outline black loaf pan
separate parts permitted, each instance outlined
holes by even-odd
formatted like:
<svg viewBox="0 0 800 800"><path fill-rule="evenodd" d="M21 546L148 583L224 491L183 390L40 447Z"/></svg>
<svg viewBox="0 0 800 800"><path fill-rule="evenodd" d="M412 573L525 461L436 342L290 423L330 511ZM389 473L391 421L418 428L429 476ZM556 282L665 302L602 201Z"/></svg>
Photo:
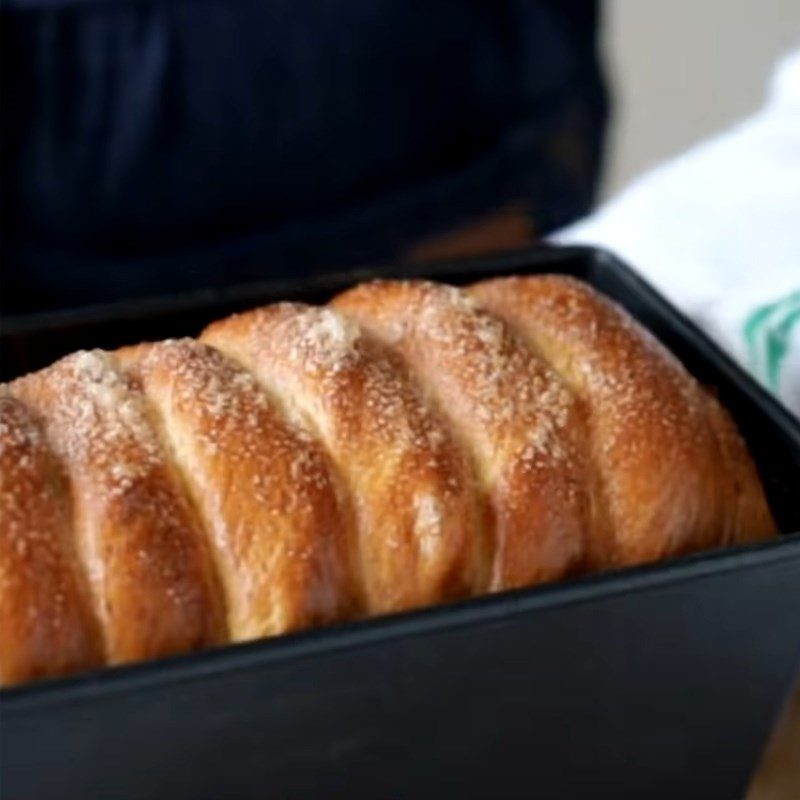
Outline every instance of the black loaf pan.
<svg viewBox="0 0 800 800"><path fill-rule="evenodd" d="M618 301L674 351L701 381L715 387L749 442L784 536L774 541L352 624L10 690L0 694L0 782L3 798L287 798L460 798L529 797L739 798L796 670L800 653L800 533L800 472L800 425L693 326L612 255L586 248L544 249L428 269L396 267L389 274L426 276L459 284L493 275L549 271L577 275ZM6 375L30 370L80 346L106 346L197 332L205 323L238 309L279 299L320 301L377 271L322 277L306 283L271 284L24 320L7 318L2 343Z"/></svg>

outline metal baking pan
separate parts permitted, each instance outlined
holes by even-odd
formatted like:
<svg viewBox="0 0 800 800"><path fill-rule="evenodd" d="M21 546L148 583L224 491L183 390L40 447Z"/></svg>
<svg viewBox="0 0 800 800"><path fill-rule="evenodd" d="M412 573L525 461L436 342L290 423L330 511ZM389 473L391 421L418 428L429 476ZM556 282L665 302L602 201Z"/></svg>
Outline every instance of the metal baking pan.
<svg viewBox="0 0 800 800"><path fill-rule="evenodd" d="M733 798L741 795L797 667L800 650L800 470L800 425L654 290L608 253L587 248L543 249L426 269L397 266L389 272L464 283L492 275L548 271L578 275L621 303L664 342L702 382L714 387L748 439L784 537L765 544L735 548L362 622L8 690L0 694L0 793L5 798L354 798L529 797ZM1 340L5 376L32 369L81 346L104 346L196 332L208 321L241 308L280 299L320 301L379 270L270 284L28 318L7 318Z"/></svg>

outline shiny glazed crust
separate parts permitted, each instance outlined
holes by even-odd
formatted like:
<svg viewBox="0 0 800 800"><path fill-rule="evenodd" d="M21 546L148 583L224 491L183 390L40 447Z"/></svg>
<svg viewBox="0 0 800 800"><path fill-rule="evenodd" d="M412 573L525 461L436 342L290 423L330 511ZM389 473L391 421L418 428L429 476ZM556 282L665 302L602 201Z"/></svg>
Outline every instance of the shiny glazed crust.
<svg viewBox="0 0 800 800"><path fill-rule="evenodd" d="M0 397L0 683L7 684L99 666L104 661L99 629L91 604L85 578L74 551L70 495L38 421L27 407L4 392Z"/></svg>
<svg viewBox="0 0 800 800"><path fill-rule="evenodd" d="M202 339L230 355L254 373L288 413L324 444L341 476L356 530L358 561L366 608L373 613L405 609L472 593L485 583L484 551L481 540L482 533L469 465L440 418L427 404L401 364L351 322L332 309L278 303L216 323L204 332Z"/></svg>
<svg viewBox="0 0 800 800"><path fill-rule="evenodd" d="M469 291L485 308L511 325L534 351L547 361L585 404L589 425L589 447L600 490L595 504L605 509L609 523L591 537L590 563L597 567L637 563L737 540L754 540L774 534L775 528L750 458L727 414L666 349L623 310L580 281L560 276L535 276L493 280L478 284Z"/></svg>
<svg viewBox="0 0 800 800"><path fill-rule="evenodd" d="M45 433L65 473L71 495L75 545L90 585L103 636L106 658L110 664L168 655L226 640L226 631L209 552L197 519L147 413L145 401L109 353L85 351L66 357L49 368L10 383L10 391L43 419Z"/></svg>
<svg viewBox="0 0 800 800"><path fill-rule="evenodd" d="M463 290L423 281L381 281L359 285L321 308L283 302L213 323L200 337L129 347L115 353L82 351L0 388L0 681L5 684L159 656L556 579L578 572L636 563L771 536L776 532L753 462L730 416L659 343L621 309L578 280L557 276L494 279Z"/></svg>
<svg viewBox="0 0 800 800"><path fill-rule="evenodd" d="M215 349L190 339L130 347L118 354L130 374L136 379L156 412L159 430L207 532L225 595L229 632L232 640L254 639L327 622L347 616L357 603L352 584L348 531L340 512L328 459L315 440L282 418L251 375Z"/></svg>
<svg viewBox="0 0 800 800"><path fill-rule="evenodd" d="M558 578L581 562L589 529L589 505L582 412L572 395L549 368L523 345L502 322L477 308L467 294L455 288L427 282L383 281L363 284L334 299L334 306L354 319L402 357L449 422L475 466L494 550L490 586L495 591Z"/></svg>

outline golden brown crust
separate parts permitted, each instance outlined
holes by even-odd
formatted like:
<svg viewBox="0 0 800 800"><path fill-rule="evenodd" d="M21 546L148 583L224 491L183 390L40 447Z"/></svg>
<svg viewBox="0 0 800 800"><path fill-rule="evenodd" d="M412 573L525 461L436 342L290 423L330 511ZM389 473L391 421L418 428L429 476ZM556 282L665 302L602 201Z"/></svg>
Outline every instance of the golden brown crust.
<svg viewBox="0 0 800 800"><path fill-rule="evenodd" d="M575 569L631 564L727 543L758 541L777 532L753 462L730 416L661 345L621 309L579 281L557 275L486 281L464 290L422 281L385 281L359 285L323 308L283 303L232 317L208 327L200 342L188 339L135 346L115 353L80 352L0 389L0 684L185 651L230 639L245 640L350 617L416 607L444 600L559 578Z"/></svg>
<svg viewBox="0 0 800 800"><path fill-rule="evenodd" d="M29 409L6 393L0 391L0 685L63 674L101 665L103 661L102 642L82 570L74 552L70 500L56 460L47 443L40 425Z"/></svg>
<svg viewBox="0 0 800 800"><path fill-rule="evenodd" d="M486 309L508 321L550 364L585 402L589 416L592 457L602 483L603 499L610 518L605 537L594 537L591 556L594 566L636 563L719 544L731 491L719 479L725 457L735 455L740 473L745 469L742 453L728 431L725 455L709 419L710 399L670 353L624 311L580 281L562 276L535 276L492 280L472 286L471 293ZM773 532L762 527L769 515L762 497L754 502L764 511L751 516L763 533ZM751 470L746 506L761 489ZM724 419L714 416L720 430L725 427Z"/></svg>
<svg viewBox="0 0 800 800"><path fill-rule="evenodd" d="M250 374L211 347L187 338L129 348L117 354L128 372L137 379L158 414L160 432L181 472L212 543L227 599L229 632L235 641L267 636L345 618L354 612L357 597L353 581L348 530L341 515L327 457L309 435L285 421Z"/></svg>
<svg viewBox="0 0 800 800"><path fill-rule="evenodd" d="M358 530L360 563L367 607L372 613L413 607L471 593L482 584L481 533L469 466L436 414L429 409L401 366L382 348L332 310L291 304L277 304L219 322L207 329L201 338L240 361L277 397L284 410L319 437L328 450L347 487Z"/></svg>
<svg viewBox="0 0 800 800"><path fill-rule="evenodd" d="M582 413L576 401L548 367L534 356L501 322L476 308L465 293L451 287L420 281L379 281L359 286L334 299L333 304L403 356L417 378L445 414L473 459L489 514L494 547L491 589L521 586L562 576L581 560L590 523Z"/></svg>
<svg viewBox="0 0 800 800"><path fill-rule="evenodd" d="M722 514L718 522L720 532L718 544L739 544L764 540L777 534L777 527L769 508L758 473L746 445L729 414L711 394L706 394L707 410L709 420L721 453L719 474Z"/></svg>
<svg viewBox="0 0 800 800"><path fill-rule="evenodd" d="M97 614L103 629L106 656L111 664L181 652L222 641L225 637L221 598L208 548L193 512L149 422L142 396L120 372L112 357L101 351L84 351L69 356L46 369L13 382L8 389L41 416L48 439L64 468L72 494L76 549L88 575Z"/></svg>

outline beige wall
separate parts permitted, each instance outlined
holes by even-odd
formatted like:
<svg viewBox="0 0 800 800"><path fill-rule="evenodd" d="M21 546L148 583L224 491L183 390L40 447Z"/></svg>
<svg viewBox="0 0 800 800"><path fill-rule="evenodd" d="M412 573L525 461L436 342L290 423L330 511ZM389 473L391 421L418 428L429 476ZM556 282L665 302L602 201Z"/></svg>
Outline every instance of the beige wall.
<svg viewBox="0 0 800 800"><path fill-rule="evenodd" d="M613 193L643 170L759 108L772 65L781 54L800 45L800 0L606 0L604 43L607 62L615 90L616 112L606 169L605 195Z"/></svg>

